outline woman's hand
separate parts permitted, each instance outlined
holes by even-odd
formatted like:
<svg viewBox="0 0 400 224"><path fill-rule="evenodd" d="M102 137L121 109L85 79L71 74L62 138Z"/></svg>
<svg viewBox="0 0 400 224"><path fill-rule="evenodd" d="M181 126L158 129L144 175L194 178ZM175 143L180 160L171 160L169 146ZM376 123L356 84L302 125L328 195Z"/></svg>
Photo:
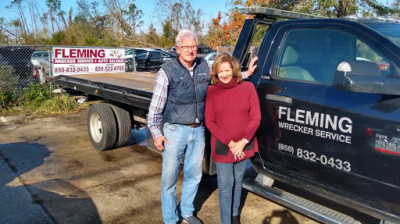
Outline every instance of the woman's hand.
<svg viewBox="0 0 400 224"><path fill-rule="evenodd" d="M234 155L235 160L242 159L244 158L245 154L243 151L243 150L247 143L246 141L242 139L237 142L235 142L231 141L229 145L231 151Z"/></svg>
<svg viewBox="0 0 400 224"><path fill-rule="evenodd" d="M250 77L252 76L254 72L257 67L256 63L258 59L258 57L256 56L250 61L249 66L247 72L247 76Z"/></svg>

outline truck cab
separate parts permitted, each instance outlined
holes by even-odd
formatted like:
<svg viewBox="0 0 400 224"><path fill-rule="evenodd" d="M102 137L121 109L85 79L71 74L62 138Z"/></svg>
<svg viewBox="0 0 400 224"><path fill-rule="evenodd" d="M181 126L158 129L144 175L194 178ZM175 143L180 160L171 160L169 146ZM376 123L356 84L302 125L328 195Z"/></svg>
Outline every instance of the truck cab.
<svg viewBox="0 0 400 224"><path fill-rule="evenodd" d="M237 57L245 68L249 48L255 45L253 41L254 34L267 27L261 42L257 44L258 70L251 78L251 82L255 85L259 96L262 118L258 132L259 152L252 160L252 164L260 176L273 179L325 200L350 208L374 217L383 222L400 223L400 177L399 173L400 157L400 22L392 20L338 19L320 18L308 15L264 8L243 8L241 13L253 15L255 19L246 19L233 55ZM263 194L262 191L275 185L268 186L259 182L247 182L247 189ZM322 222L332 223L328 220L316 218ZM282 192L278 191L277 197L282 196Z"/></svg>

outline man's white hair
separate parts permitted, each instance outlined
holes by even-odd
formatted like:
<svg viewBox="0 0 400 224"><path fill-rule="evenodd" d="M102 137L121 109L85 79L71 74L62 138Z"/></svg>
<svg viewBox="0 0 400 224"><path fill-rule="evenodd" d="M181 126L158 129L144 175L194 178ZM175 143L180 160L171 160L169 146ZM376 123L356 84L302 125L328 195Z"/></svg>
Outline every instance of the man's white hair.
<svg viewBox="0 0 400 224"><path fill-rule="evenodd" d="M197 45L198 43L198 39L196 34L189 30L185 29L184 29L180 31L179 31L178 35L176 37L175 41L176 46L180 47L181 45L181 40L184 38L191 39L195 39Z"/></svg>

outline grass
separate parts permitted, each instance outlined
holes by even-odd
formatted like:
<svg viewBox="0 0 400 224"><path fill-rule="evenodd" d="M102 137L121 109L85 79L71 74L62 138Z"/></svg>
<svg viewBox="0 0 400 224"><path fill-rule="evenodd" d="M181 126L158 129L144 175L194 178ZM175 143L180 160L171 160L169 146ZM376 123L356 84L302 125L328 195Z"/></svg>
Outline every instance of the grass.
<svg viewBox="0 0 400 224"><path fill-rule="evenodd" d="M29 87L23 90L16 94L17 96L7 93L0 94L0 99L2 99L4 103L0 103L0 116L24 114L31 118L45 116L50 115L72 113L88 108L90 104L88 103L82 103L84 104L77 103L74 97L69 97L64 94L53 94L50 92L56 88L53 84L30 84Z"/></svg>

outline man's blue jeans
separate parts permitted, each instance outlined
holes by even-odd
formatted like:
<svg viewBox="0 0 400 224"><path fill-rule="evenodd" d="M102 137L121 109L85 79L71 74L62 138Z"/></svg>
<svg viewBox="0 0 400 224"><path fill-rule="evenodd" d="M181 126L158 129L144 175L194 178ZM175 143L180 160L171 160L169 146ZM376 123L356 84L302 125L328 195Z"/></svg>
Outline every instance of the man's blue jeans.
<svg viewBox="0 0 400 224"><path fill-rule="evenodd" d="M248 159L235 163L221 163L215 162L216 166L217 173L218 189L219 200L220 206L220 219L222 224L231 224L231 216L238 216L241 198L243 179L244 174L246 170Z"/></svg>
<svg viewBox="0 0 400 224"><path fill-rule="evenodd" d="M180 203L180 208L181 216L184 217L192 216L194 211L194 206L193 202L202 176L202 163L204 155L205 142L204 131L204 126L199 126L195 128L185 125L165 123L163 129L164 135L170 143L168 144L163 144L166 150L162 152L163 161L162 166L161 191L161 196L163 219L166 224L175 223L179 220L177 208L177 198L176 189L177 181L182 155L184 154L182 193Z"/></svg>

